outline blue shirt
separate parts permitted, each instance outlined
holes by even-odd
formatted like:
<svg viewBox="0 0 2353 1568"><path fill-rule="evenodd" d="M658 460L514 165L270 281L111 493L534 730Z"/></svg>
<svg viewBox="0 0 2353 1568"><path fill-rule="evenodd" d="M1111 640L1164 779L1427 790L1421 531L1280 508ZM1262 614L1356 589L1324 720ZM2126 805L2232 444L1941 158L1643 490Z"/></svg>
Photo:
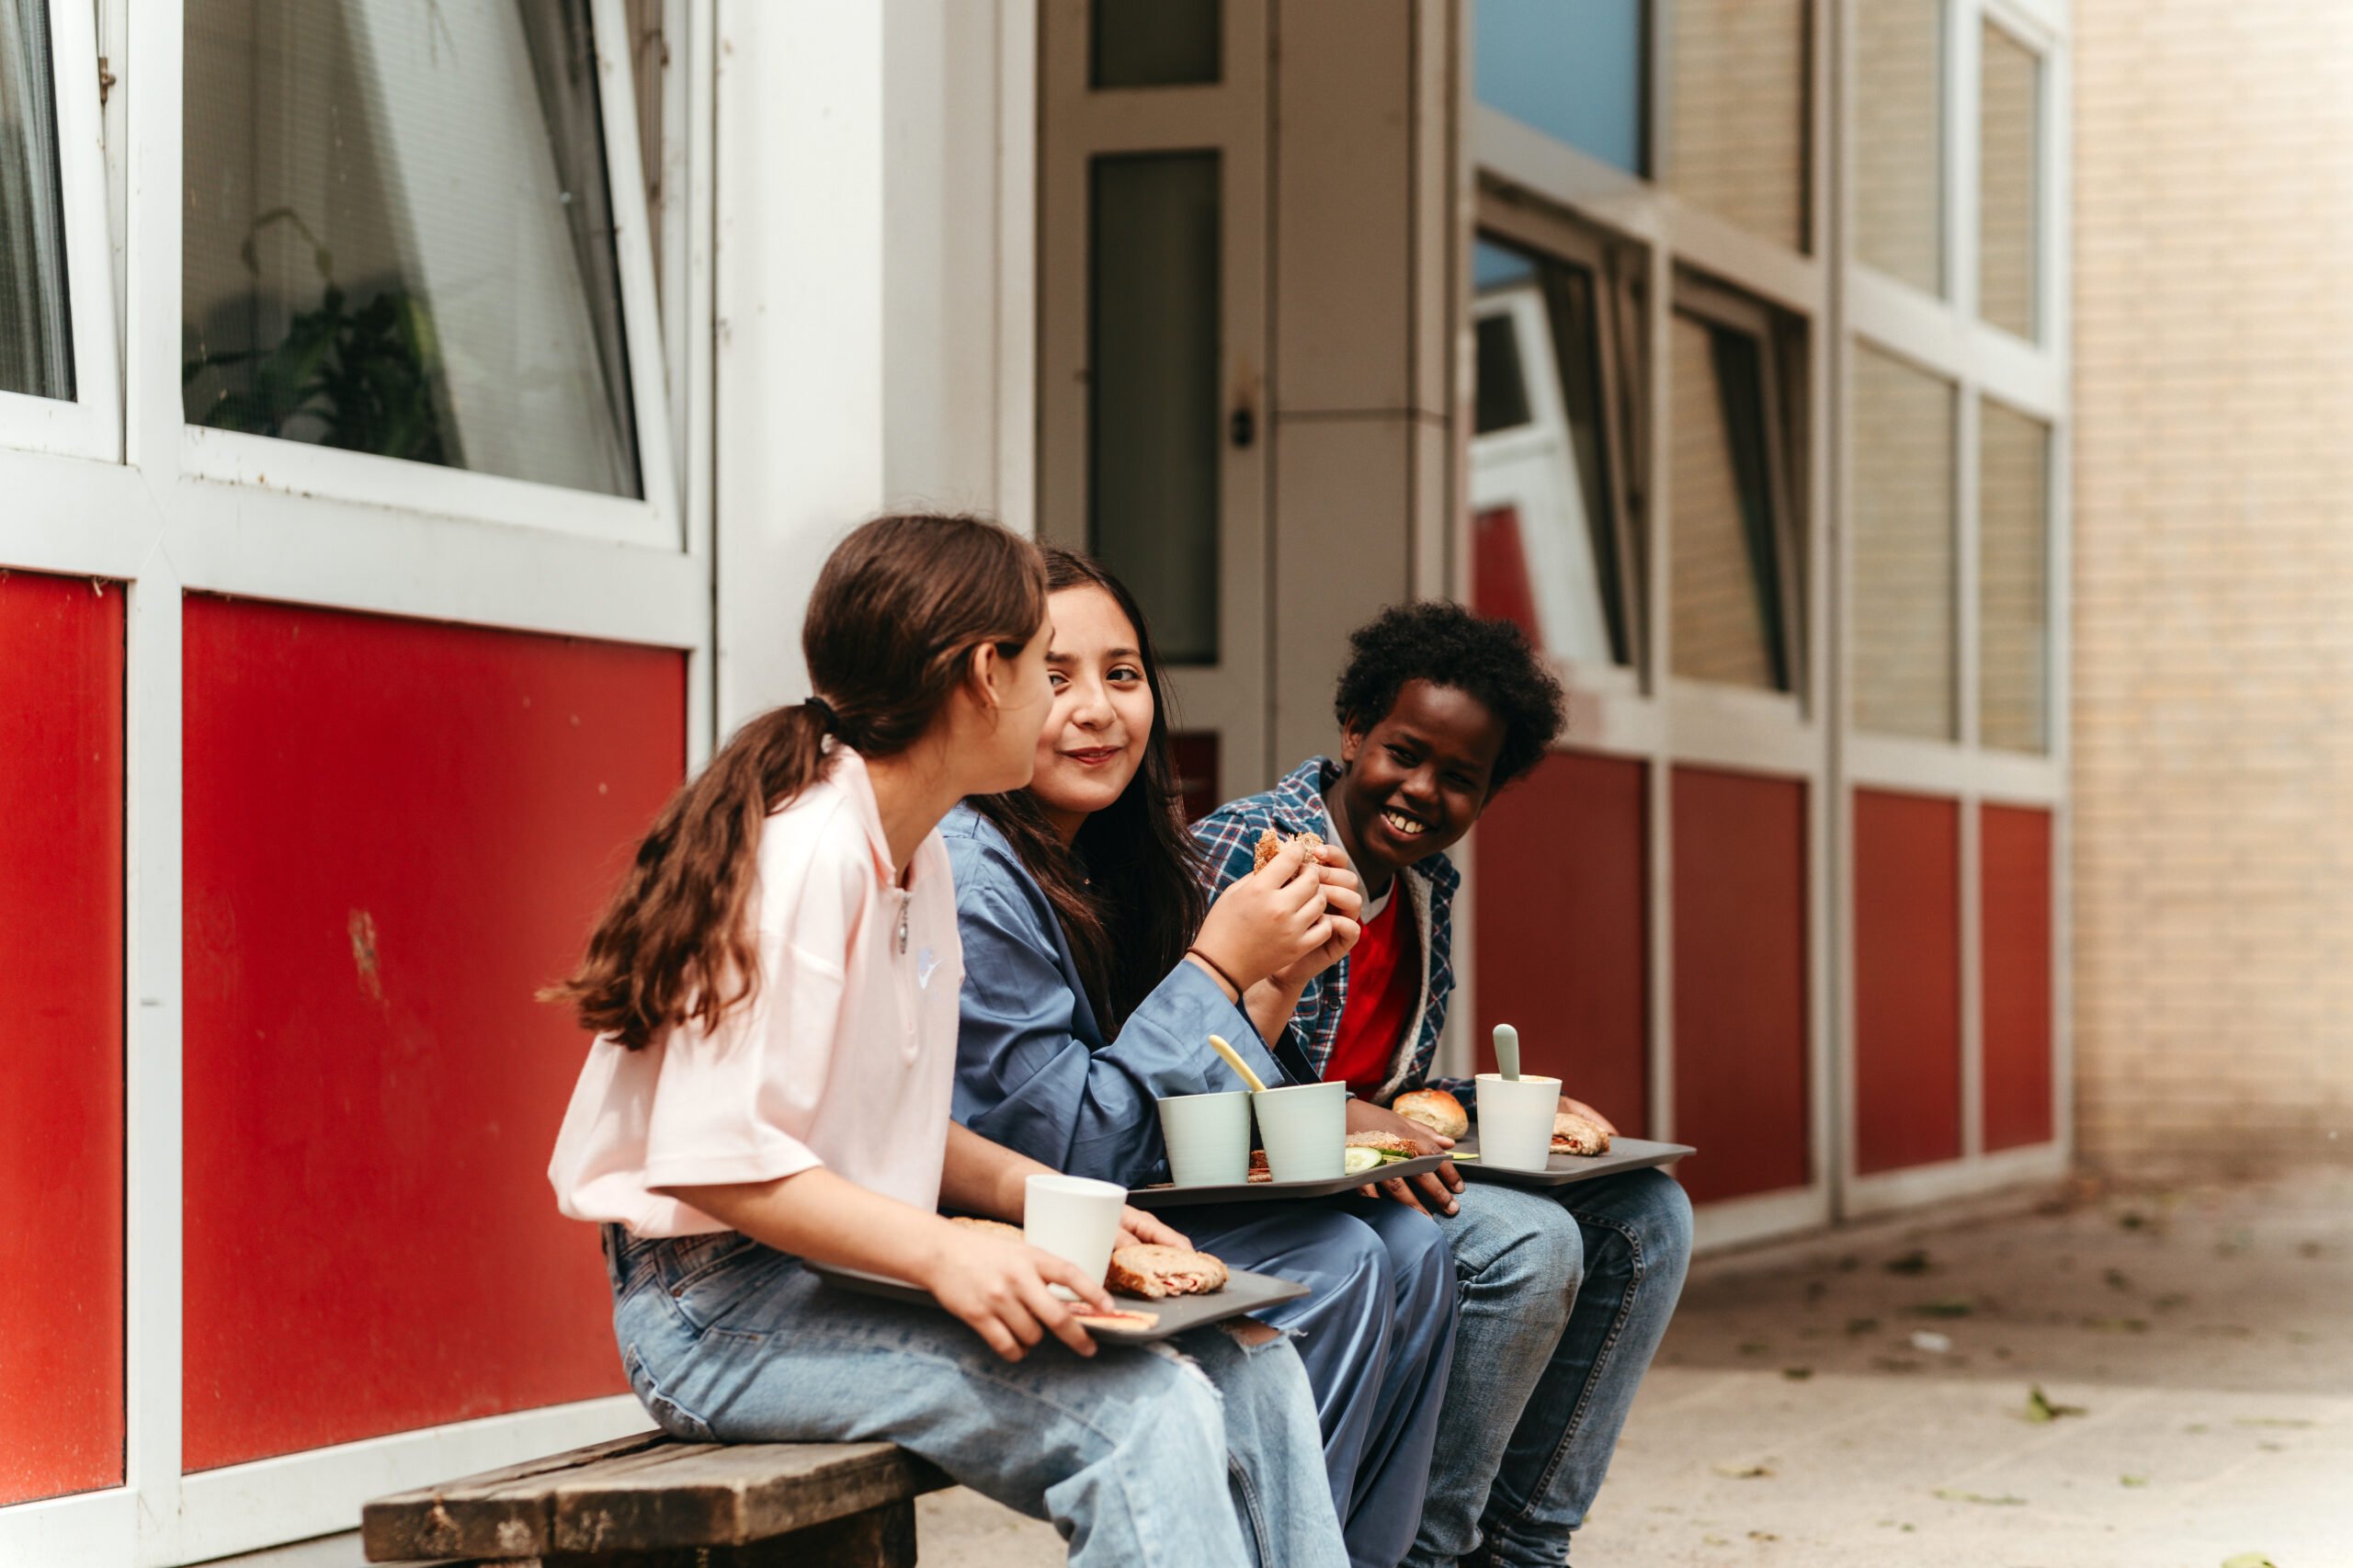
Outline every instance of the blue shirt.
<svg viewBox="0 0 2353 1568"><path fill-rule="evenodd" d="M1081 980L1060 923L1041 886L995 824L961 803L940 824L953 870L964 974L952 1115L974 1132L1063 1172L1138 1186L1166 1177L1156 1098L1245 1087L1206 1042L1211 1032L1222 1036L1268 1085L1294 1081L1277 1064L1245 1011L1197 964L1182 960L1107 1040Z"/></svg>

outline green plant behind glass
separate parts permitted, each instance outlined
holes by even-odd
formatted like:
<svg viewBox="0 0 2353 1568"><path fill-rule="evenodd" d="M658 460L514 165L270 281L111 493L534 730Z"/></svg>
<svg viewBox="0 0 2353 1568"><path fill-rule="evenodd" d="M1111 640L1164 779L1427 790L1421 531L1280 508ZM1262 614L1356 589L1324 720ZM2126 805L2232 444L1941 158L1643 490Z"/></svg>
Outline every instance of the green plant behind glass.
<svg viewBox="0 0 2353 1568"><path fill-rule="evenodd" d="M452 461L440 429L433 389L441 364L429 304L405 289L385 290L354 312L332 274L332 256L291 209L280 208L256 217L240 253L249 270L260 273L255 241L265 225L288 221L309 241L324 289L320 305L290 318L285 335L272 348L199 353L183 363L183 392L204 370L247 367L242 388L225 387L211 403L193 415L201 425L438 464ZM289 429L301 420L313 423L321 434L289 437Z"/></svg>

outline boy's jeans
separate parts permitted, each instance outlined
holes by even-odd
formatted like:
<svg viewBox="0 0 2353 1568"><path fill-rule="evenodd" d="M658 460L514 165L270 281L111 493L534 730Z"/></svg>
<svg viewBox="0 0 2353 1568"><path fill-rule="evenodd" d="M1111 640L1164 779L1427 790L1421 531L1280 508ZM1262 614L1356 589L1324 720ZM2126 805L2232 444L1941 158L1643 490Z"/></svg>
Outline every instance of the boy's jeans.
<svg viewBox="0 0 2353 1568"><path fill-rule="evenodd" d="M1552 1188L1524 1189L1486 1183L1467 1183L1458 1215L1439 1221L1453 1247L1462 1292L1453 1377L1441 1413L1437 1454L1421 1528L1407 1563L1427 1568L1466 1560L1497 1568L1557 1568L1600 1486L1633 1397L1674 1311L1688 1264L1691 1208L1679 1184L1652 1169Z"/></svg>
<svg viewBox="0 0 2353 1568"><path fill-rule="evenodd" d="M1345 1568L1347 1561L1324 1469L1314 1404L1296 1353L1279 1336L1249 1350L1219 1327L1183 1336L1180 1350L1106 1346L1086 1360L1049 1339L1017 1363L1003 1361L971 1329L942 1312L844 1292L823 1285L796 1260L733 1233L641 1242L608 1225L605 1244L616 1297L615 1327L630 1383L656 1422L690 1441L892 1441L930 1460L961 1483L1026 1514L1052 1520L1070 1544L1069 1562L1089 1568L1140 1564Z"/></svg>

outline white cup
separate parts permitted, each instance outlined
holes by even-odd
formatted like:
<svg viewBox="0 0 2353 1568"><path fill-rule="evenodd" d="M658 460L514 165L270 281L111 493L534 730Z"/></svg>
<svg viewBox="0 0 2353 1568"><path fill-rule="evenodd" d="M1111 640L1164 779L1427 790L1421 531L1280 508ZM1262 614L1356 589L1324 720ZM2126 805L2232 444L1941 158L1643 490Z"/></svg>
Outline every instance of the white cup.
<svg viewBox="0 0 2353 1568"><path fill-rule="evenodd" d="M1116 1183L1059 1174L1039 1174L1027 1177L1023 1231L1028 1244L1068 1260L1086 1277L1098 1282L1106 1276L1128 1190Z"/></svg>
<svg viewBox="0 0 2353 1568"><path fill-rule="evenodd" d="M1250 1096L1275 1182L1323 1180L1345 1175L1346 1111L1347 1085L1336 1081L1268 1089Z"/></svg>
<svg viewBox="0 0 2353 1568"><path fill-rule="evenodd" d="M1558 1078L1526 1074L1509 1081L1498 1074L1480 1074L1475 1077L1480 1164L1514 1169L1540 1172L1548 1167L1554 1119L1559 1108L1561 1085Z"/></svg>
<svg viewBox="0 0 2353 1568"><path fill-rule="evenodd" d="M1246 1090L1159 1098L1157 1104L1173 1180L1179 1187L1216 1186L1245 1183L1248 1176L1250 1143L1250 1096Z"/></svg>

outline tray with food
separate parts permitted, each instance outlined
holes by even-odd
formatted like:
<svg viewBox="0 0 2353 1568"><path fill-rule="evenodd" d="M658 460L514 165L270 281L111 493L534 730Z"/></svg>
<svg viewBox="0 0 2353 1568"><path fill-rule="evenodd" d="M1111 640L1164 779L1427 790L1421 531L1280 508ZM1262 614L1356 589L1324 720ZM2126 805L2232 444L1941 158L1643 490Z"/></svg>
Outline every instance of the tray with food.
<svg viewBox="0 0 2353 1568"><path fill-rule="evenodd" d="M1128 1201L1135 1207L1150 1210L1227 1202L1318 1199L1348 1194L1370 1183L1434 1171L1446 1159L1443 1154L1419 1155L1410 1153L1411 1145L1399 1140L1395 1147L1374 1150L1372 1158L1365 1158L1358 1144L1346 1151L1342 1176L1308 1180L1276 1181L1263 1151L1253 1151L1248 1178L1245 1183L1181 1187L1169 1182L1129 1190Z"/></svg>
<svg viewBox="0 0 2353 1568"><path fill-rule="evenodd" d="M1576 1153L1556 1141L1543 1171L1488 1165L1480 1160L1476 1131L1458 1142L1453 1152L1459 1172L1467 1179L1528 1187L1553 1187L1669 1164L1696 1153L1690 1145L1621 1137L1605 1138L1602 1147L1591 1153Z"/></svg>
<svg viewBox="0 0 2353 1568"><path fill-rule="evenodd" d="M1463 1178L1527 1187L1554 1187L1638 1169L1665 1165L1696 1153L1689 1145L1614 1136L1587 1118L1565 1111L1554 1111L1548 1160L1543 1170L1487 1165L1481 1159L1479 1137L1456 1096L1438 1088L1399 1095L1393 1107L1399 1114L1457 1140L1450 1154Z"/></svg>
<svg viewBox="0 0 2353 1568"><path fill-rule="evenodd" d="M1081 1310L1081 1319L1093 1337L1107 1343L1139 1344L1154 1342L1310 1294L1309 1286L1272 1276L1229 1267L1211 1255L1168 1246L1139 1244L1114 1249L1105 1282L1120 1310L1107 1315ZM937 1300L921 1288L881 1275L810 1262L805 1267L827 1284L871 1296L937 1308Z"/></svg>

